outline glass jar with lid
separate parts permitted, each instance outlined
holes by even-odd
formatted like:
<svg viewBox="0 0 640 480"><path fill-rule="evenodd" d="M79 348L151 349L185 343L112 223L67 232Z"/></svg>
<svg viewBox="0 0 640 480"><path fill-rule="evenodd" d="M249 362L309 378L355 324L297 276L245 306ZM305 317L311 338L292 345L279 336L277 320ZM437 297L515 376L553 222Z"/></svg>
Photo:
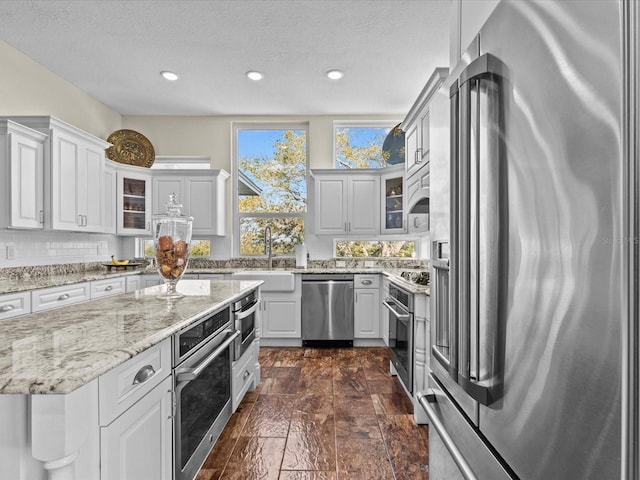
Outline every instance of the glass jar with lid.
<svg viewBox="0 0 640 480"><path fill-rule="evenodd" d="M153 216L153 224L155 255L158 272L168 288L163 296L167 298L176 298L182 296L176 290L177 283L184 273L188 264L190 244L192 232L193 218L182 213L182 205L177 203L176 193L170 193L169 200L165 205L166 213Z"/></svg>

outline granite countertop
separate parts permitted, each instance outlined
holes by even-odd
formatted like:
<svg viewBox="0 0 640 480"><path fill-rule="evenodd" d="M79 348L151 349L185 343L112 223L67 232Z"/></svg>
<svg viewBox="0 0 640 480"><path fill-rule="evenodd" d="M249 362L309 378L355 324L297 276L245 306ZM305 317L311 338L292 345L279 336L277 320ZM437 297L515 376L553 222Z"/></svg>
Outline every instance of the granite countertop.
<svg viewBox="0 0 640 480"><path fill-rule="evenodd" d="M157 275L156 269L140 269L136 270L110 271L100 270L77 272L72 273L23 277L19 279L13 278L0 278L0 294L14 293L50 287L68 285L88 281L100 280L128 275L150 274ZM408 269L405 268L371 267L320 267L303 269L293 268L276 268L272 270L290 271L296 274L330 274L335 273L358 274L383 274L400 286L411 293L425 293L430 296L430 286L418 285L407 281L400 277L401 272ZM262 268L238 267L232 268L188 268L186 274L230 274L242 271L257 270L266 270Z"/></svg>
<svg viewBox="0 0 640 480"><path fill-rule="evenodd" d="M169 337L182 328L238 298L260 285L262 281L182 280L177 288L185 297L169 301L158 297L166 286L151 287L133 292L6 320L2 322L3 333L0 337L0 394L64 394L69 393L126 361L137 354Z"/></svg>
<svg viewBox="0 0 640 480"><path fill-rule="evenodd" d="M116 271L95 270L79 272L63 273L48 275L31 276L18 278L0 278L0 294L13 293L57 286L61 286L84 282L88 281L101 280L129 275L137 275L141 273L157 273L152 270L128 270Z"/></svg>

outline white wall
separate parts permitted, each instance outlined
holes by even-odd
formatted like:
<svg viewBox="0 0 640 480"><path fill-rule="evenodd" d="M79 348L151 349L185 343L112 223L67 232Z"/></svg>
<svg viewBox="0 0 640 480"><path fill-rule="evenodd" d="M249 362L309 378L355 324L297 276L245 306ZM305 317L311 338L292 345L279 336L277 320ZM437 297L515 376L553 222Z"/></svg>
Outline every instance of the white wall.
<svg viewBox="0 0 640 480"><path fill-rule="evenodd" d="M102 138L106 139L110 133L121 128L121 115L93 98L4 42L0 40L0 63L2 67L0 78L0 115L51 115Z"/></svg>
<svg viewBox="0 0 640 480"><path fill-rule="evenodd" d="M477 34L497 5L501 0L453 0L450 34L450 69L453 69L461 57L461 53L465 51L473 39Z"/></svg>

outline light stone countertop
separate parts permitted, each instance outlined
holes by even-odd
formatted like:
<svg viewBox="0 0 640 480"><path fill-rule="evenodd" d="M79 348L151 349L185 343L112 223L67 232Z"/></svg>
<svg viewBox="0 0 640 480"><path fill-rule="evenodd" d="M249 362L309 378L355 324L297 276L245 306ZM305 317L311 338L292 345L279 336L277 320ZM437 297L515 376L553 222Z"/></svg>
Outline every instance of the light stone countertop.
<svg viewBox="0 0 640 480"><path fill-rule="evenodd" d="M167 338L182 328L238 298L260 285L262 281L182 280L177 288L185 297L170 301L157 297L165 290L164 285L15 318L3 321L0 339L0 394L67 394L105 373L141 352Z"/></svg>
<svg viewBox="0 0 640 480"><path fill-rule="evenodd" d="M145 274L158 275L156 269L138 269L132 270L110 271L100 270L51 275L33 276L22 278L0 278L0 294L15 293L50 287L68 285L88 281L100 280L128 275L134 275ZM395 283L411 293L424 293L430 296L430 286L418 285L408 282L399 276L401 272L408 268L386 268L378 267L356 268L347 267L343 268L323 268L292 269L276 268L272 270L290 271L296 274L330 274L335 273L358 274L383 274ZM238 267L234 268L188 268L186 274L229 274L242 271L257 270L264 270L264 268L257 268Z"/></svg>

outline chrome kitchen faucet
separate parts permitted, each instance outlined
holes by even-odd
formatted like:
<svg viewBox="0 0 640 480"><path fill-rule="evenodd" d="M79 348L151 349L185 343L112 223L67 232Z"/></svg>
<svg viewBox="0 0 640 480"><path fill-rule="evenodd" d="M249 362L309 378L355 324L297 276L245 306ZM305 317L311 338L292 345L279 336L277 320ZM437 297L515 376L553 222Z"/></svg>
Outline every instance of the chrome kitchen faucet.
<svg viewBox="0 0 640 480"><path fill-rule="evenodd" d="M272 234L270 226L266 226L264 232L265 250L265 254L267 254L268 262L268 268L270 271L273 267L272 266Z"/></svg>

